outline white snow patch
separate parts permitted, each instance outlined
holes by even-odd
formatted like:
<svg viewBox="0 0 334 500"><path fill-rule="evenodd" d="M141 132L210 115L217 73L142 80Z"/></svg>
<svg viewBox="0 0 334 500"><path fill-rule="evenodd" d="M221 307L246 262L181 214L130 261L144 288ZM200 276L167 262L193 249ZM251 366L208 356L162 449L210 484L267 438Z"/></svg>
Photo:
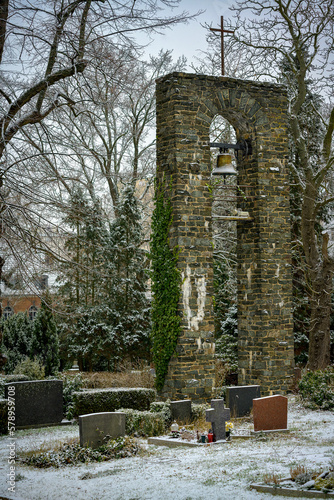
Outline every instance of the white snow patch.
<svg viewBox="0 0 334 500"><path fill-rule="evenodd" d="M147 445L145 440L140 440L150 454L108 462L66 467L58 469L36 469L16 464L15 474L22 478L16 481L15 495L9 494L6 481L9 470L8 457L9 436L0 436L0 495L28 500L127 500L228 500L232 499L245 500L267 500L272 496L248 490L252 482L260 482L264 474L277 474L288 478L290 467L299 464L307 467L326 468L334 457L334 412L308 410L302 407L295 396L288 396L289 405L288 426L291 433L243 440L236 440L221 445L193 448L170 448ZM79 436L79 428L75 426L16 431L16 450L30 450L53 439L62 440L71 437ZM85 480L80 479L87 471L93 474L108 471L108 475ZM252 423L237 424L235 420L235 431L242 429L246 432L252 429Z"/></svg>

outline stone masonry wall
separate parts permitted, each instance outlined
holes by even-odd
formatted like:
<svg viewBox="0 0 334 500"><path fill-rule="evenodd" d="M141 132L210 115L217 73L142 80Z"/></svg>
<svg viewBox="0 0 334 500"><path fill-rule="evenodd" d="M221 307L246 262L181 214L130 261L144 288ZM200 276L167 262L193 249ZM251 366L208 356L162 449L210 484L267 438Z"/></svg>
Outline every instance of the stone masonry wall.
<svg viewBox="0 0 334 500"><path fill-rule="evenodd" d="M179 247L179 268L182 274L182 291L179 309L182 321L182 331L175 355L171 361L162 396L174 399L192 398L199 401L211 399L214 382L214 333L212 299L213 293L212 200L209 188L211 168L210 164L209 131L211 122L217 114L229 120L236 130L237 138L251 140L253 149L252 155L238 162L238 184L243 186L245 197L240 207L249 212L253 220L238 222L238 317L239 339L239 384L261 384L262 394L286 393L292 380L293 362L289 205L287 162L288 153L287 138L287 98L283 88L275 85L211 76L174 73L157 80L157 178L172 183L173 224L170 233L170 245Z"/></svg>

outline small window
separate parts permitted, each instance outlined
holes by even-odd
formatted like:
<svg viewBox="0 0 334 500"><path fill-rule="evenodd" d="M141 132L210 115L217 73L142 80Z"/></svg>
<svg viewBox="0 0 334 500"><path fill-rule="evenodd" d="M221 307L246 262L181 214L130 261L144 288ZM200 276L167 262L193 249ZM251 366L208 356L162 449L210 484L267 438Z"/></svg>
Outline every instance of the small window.
<svg viewBox="0 0 334 500"><path fill-rule="evenodd" d="M35 306L31 306L29 309L29 318L32 322L34 320L38 311L37 307Z"/></svg>
<svg viewBox="0 0 334 500"><path fill-rule="evenodd" d="M12 316L14 313L14 311L12 307L10 306L6 306L3 311L3 317L5 320Z"/></svg>

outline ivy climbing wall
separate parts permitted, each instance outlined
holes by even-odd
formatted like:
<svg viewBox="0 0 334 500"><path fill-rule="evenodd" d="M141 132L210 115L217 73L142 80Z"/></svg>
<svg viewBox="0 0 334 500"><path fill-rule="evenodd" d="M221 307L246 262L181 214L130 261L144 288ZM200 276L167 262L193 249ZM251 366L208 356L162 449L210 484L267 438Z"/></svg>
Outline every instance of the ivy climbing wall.
<svg viewBox="0 0 334 500"><path fill-rule="evenodd" d="M210 124L215 116L220 115L227 119L235 129L238 140L242 139L252 142L252 155L238 160L238 182L245 194L238 208L249 212L251 220L238 222L238 279L239 385L261 384L262 394L285 393L291 385L293 374L293 349L291 263L289 211L289 182L287 168L288 153L287 134L287 98L285 90L281 86L212 76L173 73L157 80L157 178L170 200L173 215L169 230L168 243L171 249L177 248L178 256L176 263L181 278L178 311L180 318L180 331L175 352L169 362L168 369L161 395L172 399L187 398L200 401L211 399L214 383L213 269L213 259L210 178L211 173L209 139Z"/></svg>

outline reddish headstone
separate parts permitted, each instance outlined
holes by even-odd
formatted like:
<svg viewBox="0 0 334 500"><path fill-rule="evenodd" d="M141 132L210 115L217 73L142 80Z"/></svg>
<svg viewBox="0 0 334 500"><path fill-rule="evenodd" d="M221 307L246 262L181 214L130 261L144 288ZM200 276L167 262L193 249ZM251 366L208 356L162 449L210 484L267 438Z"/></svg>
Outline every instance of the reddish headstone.
<svg viewBox="0 0 334 500"><path fill-rule="evenodd" d="M253 400L253 409L254 431L276 430L281 429L287 429L288 401L286 397L279 395L275 395L273 396L258 398Z"/></svg>

